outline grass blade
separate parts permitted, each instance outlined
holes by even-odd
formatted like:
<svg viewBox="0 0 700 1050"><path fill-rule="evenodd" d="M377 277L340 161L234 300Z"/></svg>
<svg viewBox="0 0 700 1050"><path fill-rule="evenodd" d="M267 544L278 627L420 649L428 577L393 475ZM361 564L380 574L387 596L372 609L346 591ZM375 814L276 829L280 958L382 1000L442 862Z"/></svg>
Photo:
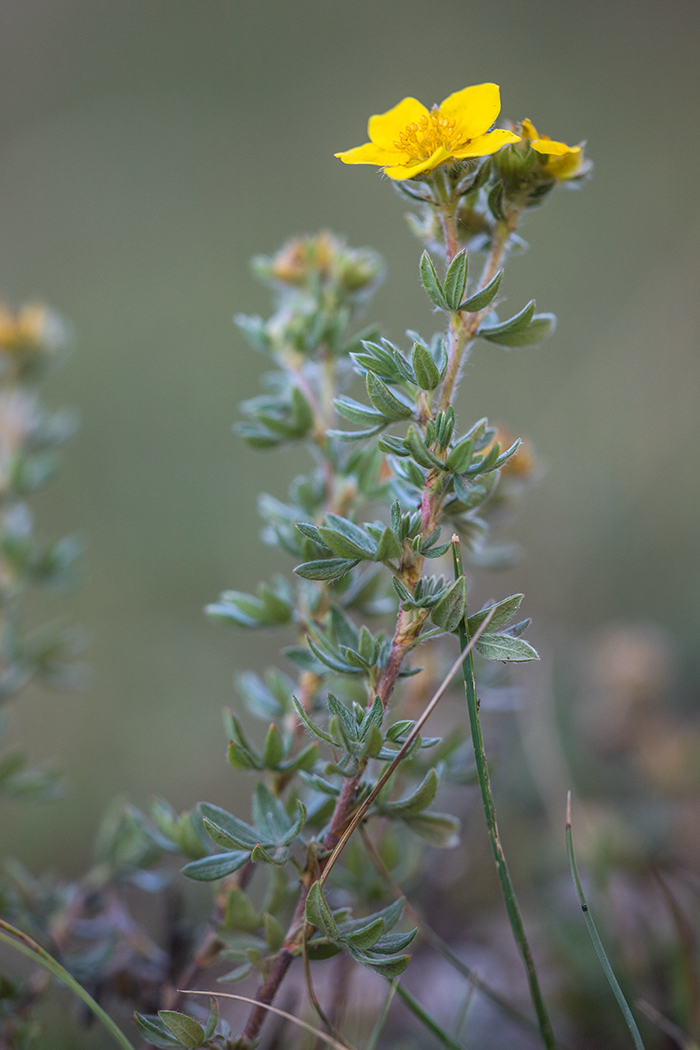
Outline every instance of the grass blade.
<svg viewBox="0 0 700 1050"><path fill-rule="evenodd" d="M632 1037L636 1050L646 1050L636 1023L611 966L587 904L576 864L573 843L571 816L571 791L567 798L567 817L566 830L567 850L573 879L578 897L591 940L603 970L624 1017Z"/></svg>
<svg viewBox="0 0 700 1050"><path fill-rule="evenodd" d="M376 1050L378 1040L387 1018L390 1006L395 994L398 983L398 979L394 979L391 983L390 988L374 1027L367 1045L366 1050Z"/></svg>
<svg viewBox="0 0 700 1050"><path fill-rule="evenodd" d="M396 992L415 1016L441 1043L448 1050L464 1050L463 1046L455 1041L425 1010L410 993L406 990L404 986L396 982Z"/></svg>
<svg viewBox="0 0 700 1050"><path fill-rule="evenodd" d="M115 1023L89 994L72 976L65 968L29 936L0 918L0 940L30 958L64 984L80 998L103 1025L123 1050L134 1050L133 1045L120 1030Z"/></svg>

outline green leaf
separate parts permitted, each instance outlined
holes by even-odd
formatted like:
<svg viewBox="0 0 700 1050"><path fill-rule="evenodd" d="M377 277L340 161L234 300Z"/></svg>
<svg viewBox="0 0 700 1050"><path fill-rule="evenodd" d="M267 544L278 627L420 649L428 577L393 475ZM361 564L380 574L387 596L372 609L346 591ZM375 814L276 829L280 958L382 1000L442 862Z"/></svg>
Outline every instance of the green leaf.
<svg viewBox="0 0 700 1050"><path fill-rule="evenodd" d="M487 632L495 631L506 624L512 617L518 609L523 599L524 594L515 594L497 603L488 604L468 618L468 626L470 636L474 634L489 613L493 610L493 614L487 626Z"/></svg>
<svg viewBox="0 0 700 1050"><path fill-rule="evenodd" d="M415 833L435 847L444 848L453 848L458 846L461 826L459 820L452 815L428 812L404 818L404 823Z"/></svg>
<svg viewBox="0 0 700 1050"><path fill-rule="evenodd" d="M459 309L471 312L477 312L489 306L497 294L503 275L503 268L496 273L496 274L483 289L479 291L461 303Z"/></svg>
<svg viewBox="0 0 700 1050"><path fill-rule="evenodd" d="M431 618L436 625L448 633L456 630L464 615L467 595L466 590L466 579L461 575L445 593L431 612Z"/></svg>
<svg viewBox="0 0 700 1050"><path fill-rule="evenodd" d="M381 413L345 396L335 398L333 403L339 414L345 418L355 423L373 426L385 423L385 416Z"/></svg>
<svg viewBox="0 0 700 1050"><path fill-rule="evenodd" d="M228 972L217 979L218 983L233 983L246 979L253 971L254 967L252 963L248 962L241 965Z"/></svg>
<svg viewBox="0 0 700 1050"><path fill-rule="evenodd" d="M259 842L251 853L251 861L272 864L282 866L289 860L289 849L286 847L279 847L271 852L264 848Z"/></svg>
<svg viewBox="0 0 700 1050"><path fill-rule="evenodd" d="M281 800L271 793L265 784L258 783L254 791L252 801L252 813L256 828L261 830L263 836L262 841L268 843L283 844L291 826L291 820Z"/></svg>
<svg viewBox="0 0 700 1050"><path fill-rule="evenodd" d="M405 971L411 959L411 955L404 955L388 960L380 960L374 959L369 956L350 951L354 958L359 962L384 977L390 980L398 976Z"/></svg>
<svg viewBox="0 0 700 1050"><path fill-rule="evenodd" d="M426 446L424 440L417 427L412 424L408 429L405 442L409 449L412 457L419 465L428 469L433 469L444 470L445 464L430 452Z"/></svg>
<svg viewBox="0 0 700 1050"><path fill-rule="evenodd" d="M232 888L228 893L224 909L223 925L226 929L254 933L258 930L261 924L261 919L248 895L241 888Z"/></svg>
<svg viewBox="0 0 700 1050"><path fill-rule="evenodd" d="M488 196L488 206L495 219L499 221L504 221L505 217L503 207L504 185L500 180L493 187Z"/></svg>
<svg viewBox="0 0 700 1050"><path fill-rule="evenodd" d="M334 529L321 526L319 532L324 543L340 558L354 560L371 560L374 556L374 549L368 550L369 543L361 545Z"/></svg>
<svg viewBox="0 0 700 1050"><path fill-rule="evenodd" d="M497 336L490 335L479 331L479 335L503 346L512 347L527 346L537 344L552 334L556 326L556 316L550 313L534 315L528 325L515 331L510 331Z"/></svg>
<svg viewBox="0 0 700 1050"><path fill-rule="evenodd" d="M262 768L262 764L251 752L246 749L241 747L236 741L232 740L228 744L227 756L230 763L235 769L245 770L258 769Z"/></svg>
<svg viewBox="0 0 700 1050"><path fill-rule="evenodd" d="M215 1034L219 1018L219 1010L217 1001L210 997L209 1004L209 1013L204 1027L205 1029L205 1040L209 1039Z"/></svg>
<svg viewBox="0 0 700 1050"><path fill-rule="evenodd" d="M247 862L250 856L250 851L232 851L208 856L189 863L182 869L182 873L192 879L199 881L215 881L235 872Z"/></svg>
<svg viewBox="0 0 700 1050"><path fill-rule="evenodd" d="M371 948L378 941L385 931L385 923L383 917L378 917L359 929L355 930L342 939L347 941L347 943L357 950L365 950Z"/></svg>
<svg viewBox="0 0 700 1050"><path fill-rule="evenodd" d="M182 1047L182 1043L174 1037L164 1023L156 1015L145 1015L135 1012L134 1017L135 1025L150 1045L155 1046L163 1050L174 1050Z"/></svg>
<svg viewBox="0 0 700 1050"><path fill-rule="evenodd" d="M289 760L280 764L279 769L286 772L309 771L313 769L318 759L318 743L310 743Z"/></svg>
<svg viewBox="0 0 700 1050"><path fill-rule="evenodd" d="M292 415L296 429L299 434L307 433L313 427L314 419L312 409L301 390L297 386L293 386L291 393L291 399Z"/></svg>
<svg viewBox="0 0 700 1050"><path fill-rule="evenodd" d="M339 440L348 442L364 440L378 434L388 422L384 417L382 423L376 426L358 431L344 431L336 429L329 429L325 432L327 437L334 438Z"/></svg>
<svg viewBox="0 0 700 1050"><path fill-rule="evenodd" d="M205 823L214 827L219 835L227 840L225 844L229 844L248 849L252 849L259 838L259 831L218 806L204 802L199 804L199 809Z"/></svg>
<svg viewBox="0 0 700 1050"><path fill-rule="evenodd" d="M373 372L367 372L366 383L368 395L373 405L386 418L393 421L408 418L413 414L412 408L395 397L389 390L385 383Z"/></svg>
<svg viewBox="0 0 700 1050"><path fill-rule="evenodd" d="M285 746L281 735L275 724L271 723L267 732L263 753L263 761L265 768L273 770L277 768L282 760L285 756Z"/></svg>
<svg viewBox="0 0 700 1050"><path fill-rule="evenodd" d="M303 563L294 569L295 574L306 579L328 582L342 577L358 564L359 558L340 558L315 560Z"/></svg>
<svg viewBox="0 0 700 1050"><path fill-rule="evenodd" d="M432 356L429 351L418 343L415 343L412 355L412 362L413 368L418 385L423 389L429 391L434 389L440 384L440 372Z"/></svg>
<svg viewBox="0 0 700 1050"><path fill-rule="evenodd" d="M445 310L449 309L444 293L431 258L427 251L424 251L420 260L420 275L422 284L427 294L433 303L438 307Z"/></svg>
<svg viewBox="0 0 700 1050"><path fill-rule="evenodd" d="M414 792L402 799L392 802L384 803L377 807L381 812L389 816L398 817L410 816L419 813L428 807L434 800L438 785L438 777L435 769L431 768L421 783Z"/></svg>
<svg viewBox="0 0 700 1050"><path fill-rule="evenodd" d="M485 338L493 339L497 336L520 331L526 327L530 322L533 316L535 308L535 300L531 300L523 309L506 321L493 324L482 324L479 328L477 334Z"/></svg>
<svg viewBox="0 0 700 1050"><path fill-rule="evenodd" d="M168 1029L179 1041L182 1047L195 1048L201 1047L205 1039L204 1029L196 1020L180 1012L168 1010L160 1010L158 1015Z"/></svg>
<svg viewBox="0 0 700 1050"><path fill-rule="evenodd" d="M263 917L263 923L265 931L265 938L269 948L272 953L278 952L284 941L284 929L275 917L266 912Z"/></svg>
<svg viewBox="0 0 700 1050"><path fill-rule="evenodd" d="M391 528L388 525L383 532L374 557L374 561L381 562L393 559L401 559L403 552L403 545Z"/></svg>
<svg viewBox="0 0 700 1050"><path fill-rule="evenodd" d="M317 880L310 888L305 902L305 913L307 921L319 929L325 936L334 941L338 940L339 932L331 911L324 897L320 884Z"/></svg>
<svg viewBox="0 0 700 1050"><path fill-rule="evenodd" d="M517 638L507 634L485 633L476 643L475 648L488 660L508 662L525 662L539 659L538 653L528 642L521 638Z"/></svg>
<svg viewBox="0 0 700 1050"><path fill-rule="evenodd" d="M463 472L469 467L473 454L473 443L471 439L465 437L460 440L450 451L444 464L449 471L459 474Z"/></svg>
<svg viewBox="0 0 700 1050"><path fill-rule="evenodd" d="M306 727L311 732L320 739L332 745L336 744L332 737L317 726L309 717L295 696L292 698L295 709L300 720Z"/></svg>
<svg viewBox="0 0 700 1050"><path fill-rule="evenodd" d="M372 948L373 952L389 955L402 951L413 941L417 932L417 927L412 930L402 934L387 934L378 939Z"/></svg>
<svg viewBox="0 0 700 1050"><path fill-rule="evenodd" d="M459 310L466 285L468 265L468 258L466 247L455 255L446 273L443 288L445 300L450 310Z"/></svg>

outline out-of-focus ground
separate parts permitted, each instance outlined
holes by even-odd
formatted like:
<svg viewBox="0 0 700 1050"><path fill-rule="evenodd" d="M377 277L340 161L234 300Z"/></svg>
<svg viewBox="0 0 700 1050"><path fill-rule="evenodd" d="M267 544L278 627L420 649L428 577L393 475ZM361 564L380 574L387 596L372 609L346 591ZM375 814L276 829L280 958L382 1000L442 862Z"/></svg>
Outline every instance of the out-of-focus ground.
<svg viewBox="0 0 700 1050"><path fill-rule="evenodd" d="M515 309L531 297L560 316L556 336L539 349L507 352L479 345L459 392L464 419L486 414L533 441L548 471L509 532L528 552L518 569L478 585L481 596L522 590L547 667L520 670L515 680L534 697L554 683L573 766L583 791L615 790L615 747L627 749L653 799L689 788L668 783L691 757L679 758L698 694L700 610L699 513L695 435L700 374L698 62L700 8L689 2L585 3L449 0L261 1L205 0L4 0L0 25L0 294L14 301L40 296L68 318L75 331L75 354L47 385L47 401L78 407L83 420L58 480L35 505L45 537L75 530L89 540L82 590L53 600L51 613L86 626L93 684L79 695L27 694L13 713L12 738L27 744L35 761L53 757L68 773L70 794L49 808L2 810L2 850L20 855L33 869L83 870L99 814L116 792L141 803L157 792L178 805L236 799L244 780L225 766L219 711L232 698L231 673L263 663L276 638L236 634L206 623L200 608L226 587L251 588L270 567L270 552L257 542L256 495L262 485L280 497L302 459L250 451L229 432L239 399L254 394L263 367L230 322L234 311L266 312L266 296L249 275L247 259L296 233L329 227L383 252L389 275L369 314L397 340L408 327L430 334L434 324L417 281L418 247L403 221L404 204L372 168L344 168L331 154L364 141L366 118L412 93L429 104L468 84L492 79L501 85L504 117L530 117L542 132L571 143L587 138L596 176L577 193L560 192L526 220L527 255L512 260L503 288ZM650 696L616 680L630 637L661 681L655 694L669 704L665 727L681 726L661 757ZM552 813L571 770L526 727L540 779L539 789ZM582 750L601 759L602 767L575 766Z"/></svg>

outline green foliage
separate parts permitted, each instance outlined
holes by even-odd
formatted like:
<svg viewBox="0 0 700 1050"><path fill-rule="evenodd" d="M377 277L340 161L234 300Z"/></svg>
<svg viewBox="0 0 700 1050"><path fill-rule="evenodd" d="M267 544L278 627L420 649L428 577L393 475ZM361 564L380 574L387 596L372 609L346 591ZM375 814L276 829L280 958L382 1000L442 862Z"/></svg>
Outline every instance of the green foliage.
<svg viewBox="0 0 700 1050"><path fill-rule="evenodd" d="M522 447L482 419L464 424L453 408L457 379L477 337L508 347L536 344L554 329L553 315L535 313L535 301L504 322L491 311L502 285L504 261L522 209L545 197L551 182L540 162L509 155L450 164L398 188L424 209L416 228L442 266L425 249L418 264L421 284L440 316L440 330L429 338L412 331L403 350L371 327L358 328L359 316L384 273L379 257L325 233L288 242L274 257L254 260L254 271L271 289L274 310L268 319L238 315L236 321L250 344L272 362L260 395L243 402L236 430L251 447L266 450L299 444L309 452L309 471L293 479L284 500L263 492L258 500L263 541L288 555L290 572L259 584L254 594L229 589L205 609L211 619L235 628L280 630L285 668L238 674L237 688L250 721L232 709L223 714L231 775L253 779L250 821L206 801L179 814L165 799L155 799L146 814L122 801L108 813L97 836L94 867L73 886L40 883L21 871L0 894L27 925L49 937L58 929L69 968L107 993L130 996L139 1033L153 1046L249 1050L259 1041L260 1015L253 1011L245 1037L233 1036L212 1002L207 1016L182 1011L172 982L220 963L221 981L235 983L256 973L268 1003L295 955L319 961L344 952L355 962L394 983L408 965L416 929L398 932L404 901L388 904L387 872L398 880L418 874L425 848L455 848L461 837L460 819L439 809L442 782L468 789L478 782L488 820L492 812L474 688L468 690L473 758L468 758L464 732L456 726L442 738L423 736L423 721L405 717L400 681L415 676L413 699L428 713L443 693L410 661L417 646L430 646L429 663L440 673L454 661L454 636L471 637L481 658L508 663L538 658L522 635L530 621L512 622L523 595L511 595L469 614L468 573L461 567L461 545L475 567L495 557L489 533L515 491L501 484ZM53 450L68 430L65 422L34 413L34 429L13 459L0 519L0 607L2 622L0 692L10 696L35 674L60 682L71 646L56 633L22 634L17 627L16 599L29 584L57 586L68 581L78 548L71 540L37 549L24 500L53 470ZM179 920L172 925L167 949L156 945L128 912L122 889L134 885L145 893L172 893L175 861L187 879L215 884L211 920L202 939L183 946ZM28 773L22 754L0 759L0 792L38 795L52 790L51 774ZM457 1045L397 983L399 997L444 1045ZM530 956L513 899L506 904L525 962ZM10 374L22 397L32 369L27 363ZM480 277L474 260L478 247L489 251ZM530 478L526 468L519 473L521 489ZM471 653L463 671L471 685ZM352 837L361 820L362 846Z"/></svg>

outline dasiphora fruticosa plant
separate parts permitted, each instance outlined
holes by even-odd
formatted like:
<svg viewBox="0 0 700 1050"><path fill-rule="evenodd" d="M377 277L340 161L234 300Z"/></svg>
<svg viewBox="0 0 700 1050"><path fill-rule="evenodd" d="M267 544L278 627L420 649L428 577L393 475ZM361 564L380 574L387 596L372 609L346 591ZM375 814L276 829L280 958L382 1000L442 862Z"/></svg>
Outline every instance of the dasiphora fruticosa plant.
<svg viewBox="0 0 700 1050"><path fill-rule="evenodd" d="M269 356L275 368L264 376L265 393L243 404L239 432L248 445L269 452L299 442L310 452L310 471L292 481L286 501L264 494L259 498L264 540L288 554L294 573L261 582L256 594L227 591L207 609L210 617L244 630L282 628L293 637L283 650L286 668L239 675L239 690L247 711L268 725L262 734L247 733L237 713L227 713L230 763L254 781L251 816L244 819L207 802L180 818L162 802L152 812L161 834L192 857L184 875L218 884L216 913L187 979L222 957L235 965L221 980L233 982L258 974L259 987L244 1030L235 1037L173 1009L137 1019L142 1032L157 1046L226 1046L246 1050L256 1045L265 1016L295 958L303 961L313 1002L336 1040L344 1041L312 990L309 962L341 954L394 983L406 967L416 929L399 930L401 899L373 911L368 872L374 866L393 885L420 862L419 844L449 848L459 840L459 821L434 807L441 778L464 784L468 767L479 785L507 913L524 962L542 1041L552 1048L554 1037L498 833L481 733L473 660L520 662L538 658L522 635L530 621L517 618L522 595L506 595L480 609L470 608L464 565L486 566L500 557L489 539L490 520L533 471L532 455L519 440L509 441L484 418L457 419L454 403L460 375L476 341L507 348L536 345L553 331L555 318L529 302L510 316L499 312L506 264L523 213L544 201L558 183L576 184L588 173L582 150L539 135L530 121L493 129L501 105L497 85L484 84L455 93L430 111L411 97L369 121L370 143L337 155L347 164L376 164L414 207L410 225L426 246L419 263L420 280L439 324L436 335L409 334L399 346L370 328L357 331L357 319L382 275L381 261L371 252L353 250L328 233L290 241L274 257L256 259L255 270L272 289L276 310L270 318L238 317L238 323L256 350ZM433 645L439 662L464 677L473 756L468 760L457 739L427 737L422 726L442 694L415 657ZM402 716L402 694L408 687L424 711L418 719ZM399 992L420 1020L422 1009L398 983ZM342 907L335 902L335 886L344 888ZM182 1006L182 992L168 1006Z"/></svg>
<svg viewBox="0 0 700 1050"><path fill-rule="evenodd" d="M321 1005L312 985L310 962L336 958L382 978L443 1046L459 1045L400 982L417 931L398 887L421 868L426 848L451 848L460 838L460 822L436 803L440 783L478 783L506 909L525 967L542 1042L552 1048L555 1042L499 836L481 732L473 659L516 663L537 658L518 616L522 595L506 595L478 610L470 606L465 572L501 563L508 552L492 542L492 524L536 470L530 449L475 415L457 419L455 400L460 374L476 342L508 348L535 345L553 331L554 319L528 303L509 317L503 307L504 269L524 212L544 202L554 186L580 183L588 169L582 150L539 135L530 121L493 129L501 105L495 84L461 90L430 111L411 98L369 121L369 143L338 155L344 163L376 165L413 207L410 224L425 247L417 268L439 329L433 336L411 332L398 345L359 325L384 269L375 252L352 249L329 233L289 241L274 257L255 260L255 270L274 293L273 316L237 318L250 343L273 361L261 395L243 404L239 435L266 456L293 443L309 452L309 471L292 481L287 499L260 496L264 540L288 555L291 572L262 582L254 595L228 590L207 611L237 629L285 631L280 667L238 675L238 687L247 712L266 724L257 734L234 710L226 713L229 763L252 782L252 812L242 817L205 802L180 815L160 799L147 816L130 806L109 813L98 837L93 868L77 883L33 880L25 872L3 884L1 911L52 954L59 968L109 1007L116 995L137 1006L136 1025L149 1046L252 1050L292 963L304 968L309 994L333 1045L343 1045L341 999ZM57 646L30 645L14 628L17 595L29 580L57 579L68 566L72 549L61 545L42 556L31 544L23 495L47 476L46 452L66 431L40 414L33 389L44 342L36 337L40 313L0 314L3 530L0 563L5 622L0 685L10 693L35 673L62 669ZM184 856L186 877L214 884L214 907L205 934L196 939L181 918L172 879L160 864L168 854ZM254 1001L241 1030L232 1031L214 1007L201 1011L193 992L213 966L222 982L257 981ZM455 673L463 676L471 754L458 727L441 738L427 735L425 724ZM17 1045L28 1046L37 1031L31 1012L44 987L35 982L12 999L3 985ZM129 886L166 897L161 945L129 913ZM420 934L513 1019L533 1025L474 975L422 921ZM123 1048L131 1043L107 1018L106 1025ZM381 1013L370 1044L376 1046L386 1011Z"/></svg>

